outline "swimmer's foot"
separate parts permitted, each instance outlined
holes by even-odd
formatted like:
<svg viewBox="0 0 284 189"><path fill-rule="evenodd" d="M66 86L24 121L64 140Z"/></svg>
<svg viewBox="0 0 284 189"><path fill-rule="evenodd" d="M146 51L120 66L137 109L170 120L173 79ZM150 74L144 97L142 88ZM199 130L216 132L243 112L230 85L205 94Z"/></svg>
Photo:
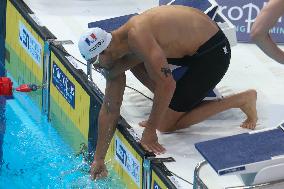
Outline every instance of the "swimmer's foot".
<svg viewBox="0 0 284 189"><path fill-rule="evenodd" d="M253 129L251 130L255 129L257 121L258 120L256 107L257 93L255 90L248 90L243 93L244 102L240 109L246 114L247 118L242 124L241 126L242 128Z"/></svg>

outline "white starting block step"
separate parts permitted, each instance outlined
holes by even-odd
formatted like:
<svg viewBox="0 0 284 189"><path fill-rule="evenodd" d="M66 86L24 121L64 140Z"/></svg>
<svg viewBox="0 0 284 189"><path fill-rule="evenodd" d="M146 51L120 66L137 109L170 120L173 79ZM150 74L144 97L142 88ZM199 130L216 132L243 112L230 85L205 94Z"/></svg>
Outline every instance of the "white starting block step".
<svg viewBox="0 0 284 189"><path fill-rule="evenodd" d="M266 130L255 131L248 133L231 136L198 143L194 144L196 148L211 166L219 175L234 174L240 174L242 177L245 184L257 184L280 180L284 181L284 121L277 128Z"/></svg>

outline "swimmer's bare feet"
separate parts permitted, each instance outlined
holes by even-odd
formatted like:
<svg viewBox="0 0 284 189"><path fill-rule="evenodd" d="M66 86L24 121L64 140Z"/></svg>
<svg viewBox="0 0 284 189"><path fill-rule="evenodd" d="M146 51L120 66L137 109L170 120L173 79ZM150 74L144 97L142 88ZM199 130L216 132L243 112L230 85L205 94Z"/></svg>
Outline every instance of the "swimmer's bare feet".
<svg viewBox="0 0 284 189"><path fill-rule="evenodd" d="M242 128L253 129L251 130L255 129L257 121L258 120L256 107L257 93L255 90L248 90L243 93L243 98L244 102L240 109L246 114L247 118L242 124L241 126Z"/></svg>
<svg viewBox="0 0 284 189"><path fill-rule="evenodd" d="M141 127L146 127L147 125L147 120L140 122L139 125Z"/></svg>

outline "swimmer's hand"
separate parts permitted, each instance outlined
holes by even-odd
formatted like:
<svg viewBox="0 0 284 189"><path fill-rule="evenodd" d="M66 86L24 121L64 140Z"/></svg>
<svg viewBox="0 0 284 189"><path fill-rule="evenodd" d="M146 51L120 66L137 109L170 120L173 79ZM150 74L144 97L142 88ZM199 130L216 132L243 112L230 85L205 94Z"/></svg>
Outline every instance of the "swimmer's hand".
<svg viewBox="0 0 284 189"><path fill-rule="evenodd" d="M90 171L91 179L94 180L103 178L107 177L108 173L107 169L103 160L101 161L93 161L93 163L91 165Z"/></svg>
<svg viewBox="0 0 284 189"><path fill-rule="evenodd" d="M154 129L150 127L145 127L144 131L143 132L142 137L140 141L140 142L144 149L150 152L152 152L159 155L165 152L165 148L160 144L158 142L158 138L156 133L156 129Z"/></svg>

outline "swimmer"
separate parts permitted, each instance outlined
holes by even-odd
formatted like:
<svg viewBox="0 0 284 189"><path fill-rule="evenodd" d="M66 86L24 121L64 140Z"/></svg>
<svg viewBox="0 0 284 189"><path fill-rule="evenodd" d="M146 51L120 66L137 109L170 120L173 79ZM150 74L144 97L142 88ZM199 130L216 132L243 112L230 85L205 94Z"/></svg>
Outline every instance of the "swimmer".
<svg viewBox="0 0 284 189"><path fill-rule="evenodd" d="M250 90L216 101L204 102L203 100L206 96L220 81L227 71L230 63L231 53L229 41L214 21L205 14L197 9L185 6L175 5L167 5L150 9L139 15L133 17L126 23L119 28L109 33L99 28L94 28L81 35L79 43L79 48L83 57L97 69L105 69L106 85L105 94L99 117L99 126L97 147L91 167L91 175L93 179L101 178L107 175L107 170L104 162L108 147L114 134L119 117L126 81L125 71L129 70L147 87L153 92L154 96L152 109L147 122L140 123L145 127L142 136L140 143L147 151L159 154L164 152L165 148L159 143L156 131L169 132L184 128L204 120L220 112L233 108L239 108L246 114L247 118L242 124L242 128L254 129L257 121L256 103L257 95L255 90Z"/></svg>

